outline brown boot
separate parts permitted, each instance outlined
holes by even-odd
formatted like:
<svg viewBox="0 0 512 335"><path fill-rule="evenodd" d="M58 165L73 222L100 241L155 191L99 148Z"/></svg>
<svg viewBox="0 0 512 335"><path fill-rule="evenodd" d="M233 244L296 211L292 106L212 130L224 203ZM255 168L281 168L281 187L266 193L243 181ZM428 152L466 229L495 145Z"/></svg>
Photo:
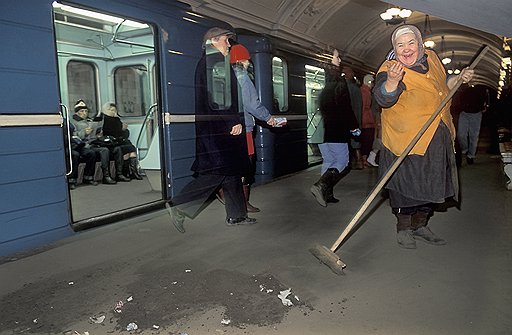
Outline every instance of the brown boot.
<svg viewBox="0 0 512 335"><path fill-rule="evenodd" d="M355 157L353 167L354 169L359 170L363 169L364 167L362 159L361 151L360 149L356 149L354 150L355 154Z"/></svg>
<svg viewBox="0 0 512 335"><path fill-rule="evenodd" d="M216 195L217 199L224 205L225 205L225 202L223 190L221 187L217 192Z"/></svg>
<svg viewBox="0 0 512 335"><path fill-rule="evenodd" d="M243 184L243 188L246 202L247 212L251 213L260 212L260 209L256 207L255 207L249 203L250 193L250 185Z"/></svg>

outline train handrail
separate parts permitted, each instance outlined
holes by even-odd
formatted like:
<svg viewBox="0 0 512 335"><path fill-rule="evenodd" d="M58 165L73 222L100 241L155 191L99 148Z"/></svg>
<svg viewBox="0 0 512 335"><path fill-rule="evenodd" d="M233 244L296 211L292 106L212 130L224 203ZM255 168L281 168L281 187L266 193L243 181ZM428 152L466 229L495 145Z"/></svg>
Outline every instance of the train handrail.
<svg viewBox="0 0 512 335"><path fill-rule="evenodd" d="M140 160L139 150L139 146L142 136L142 135L145 130L146 125L149 119L153 117L154 112L158 106L158 105L159 104L155 103L149 107L148 111L145 116L144 120L139 131L139 133L136 142L136 146L137 156ZM154 123L158 126L157 122ZM155 127L154 125L153 128ZM148 149L150 148L145 148Z"/></svg>
<svg viewBox="0 0 512 335"><path fill-rule="evenodd" d="M67 138L68 150L68 160L69 170L70 171L66 172L66 176L72 175L73 171L72 157L71 146L71 137L69 123L69 115L67 106L61 103L60 104L60 109L59 113L60 115L66 123ZM63 108L64 109L66 117L65 118L62 112ZM63 127L63 124L60 126Z"/></svg>
<svg viewBox="0 0 512 335"><path fill-rule="evenodd" d="M147 48L155 50L154 49L154 45L147 45L130 41L126 40L122 40L117 38L118 31L121 26L126 20L127 19L125 19L118 24L117 24L111 39L112 42L117 43L125 44L133 46L138 46Z"/></svg>

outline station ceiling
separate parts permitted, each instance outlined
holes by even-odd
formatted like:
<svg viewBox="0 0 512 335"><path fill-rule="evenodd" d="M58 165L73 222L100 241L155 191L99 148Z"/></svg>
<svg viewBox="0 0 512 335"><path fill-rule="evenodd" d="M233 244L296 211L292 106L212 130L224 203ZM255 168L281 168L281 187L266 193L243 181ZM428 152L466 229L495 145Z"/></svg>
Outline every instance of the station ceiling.
<svg viewBox="0 0 512 335"><path fill-rule="evenodd" d="M238 28L243 28L285 39L315 51L330 53L333 48L337 48L346 62L350 63L360 71L375 72L391 48L390 35L397 26L386 24L380 17L380 13L393 5L412 10L412 14L405 23L417 25L424 35L424 40L433 40L437 45L433 48L441 58L449 57L454 59L446 68L460 68L468 64L483 45L489 45L490 50L477 68L474 83L497 88L501 69L502 57L511 56L510 51L504 50L504 43L512 43L512 25L510 21L512 17L512 0L483 1L479 0L391 0L384 2L377 0L188 0L181 0L191 5L196 12L223 20ZM508 68L505 82L510 81L510 68Z"/></svg>

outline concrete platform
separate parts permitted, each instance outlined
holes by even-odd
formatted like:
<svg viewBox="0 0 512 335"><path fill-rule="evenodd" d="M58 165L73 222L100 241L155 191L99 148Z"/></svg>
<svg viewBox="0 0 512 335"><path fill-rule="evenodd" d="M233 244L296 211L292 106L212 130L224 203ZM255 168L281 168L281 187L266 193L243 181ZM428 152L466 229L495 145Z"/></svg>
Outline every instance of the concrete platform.
<svg viewBox="0 0 512 335"><path fill-rule="evenodd" d="M460 171L462 199L460 210L454 207L435 213L430 225L433 231L449 241L446 246L432 246L418 242L417 250L403 250L395 242L395 221L385 199L376 199L356 232L336 252L347 265L344 276L336 276L307 251L317 242L330 247L346 226L376 182L377 169L353 171L339 183L334 192L341 202L324 208L316 203L309 191L310 185L318 178L319 167L254 188L251 202L263 211L253 215L259 222L253 226L227 227L224 223L224 208L216 200L194 220L185 222L186 234L180 234L174 229L165 210L131 220L86 231L26 257L11 260L0 265L0 334L179 334L358 334L510 334L512 327L512 194L503 187L505 180L500 160L479 154L474 165L462 167ZM294 305L286 307L278 296L279 291L289 289L292 293L287 297ZM133 321L139 329L129 332L125 329Z"/></svg>

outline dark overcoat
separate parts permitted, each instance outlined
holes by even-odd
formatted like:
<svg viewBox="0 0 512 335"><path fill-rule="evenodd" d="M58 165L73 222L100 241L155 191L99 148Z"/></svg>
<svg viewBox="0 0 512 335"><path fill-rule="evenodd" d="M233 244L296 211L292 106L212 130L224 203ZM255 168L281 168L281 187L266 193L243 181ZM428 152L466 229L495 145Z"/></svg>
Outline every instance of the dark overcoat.
<svg viewBox="0 0 512 335"><path fill-rule="evenodd" d="M241 135L230 135L232 127L239 124L245 129L243 112L239 114L236 76L229 63L225 67L230 73L230 80L231 102L227 108L223 109L211 101L211 95L208 85L208 79L212 80L207 71L212 71L213 64L226 61L224 57L219 51L209 55L203 54L196 68L195 79L195 102L196 124L196 158L192 166L192 170L198 173L231 176L244 175L249 167L245 130Z"/></svg>
<svg viewBox="0 0 512 335"><path fill-rule="evenodd" d="M340 76L340 70L329 68L326 71L326 84L319 97L319 105L323 120L324 126L324 143L348 143L351 136L350 131L359 127L357 120L352 109L347 83L344 77Z"/></svg>

